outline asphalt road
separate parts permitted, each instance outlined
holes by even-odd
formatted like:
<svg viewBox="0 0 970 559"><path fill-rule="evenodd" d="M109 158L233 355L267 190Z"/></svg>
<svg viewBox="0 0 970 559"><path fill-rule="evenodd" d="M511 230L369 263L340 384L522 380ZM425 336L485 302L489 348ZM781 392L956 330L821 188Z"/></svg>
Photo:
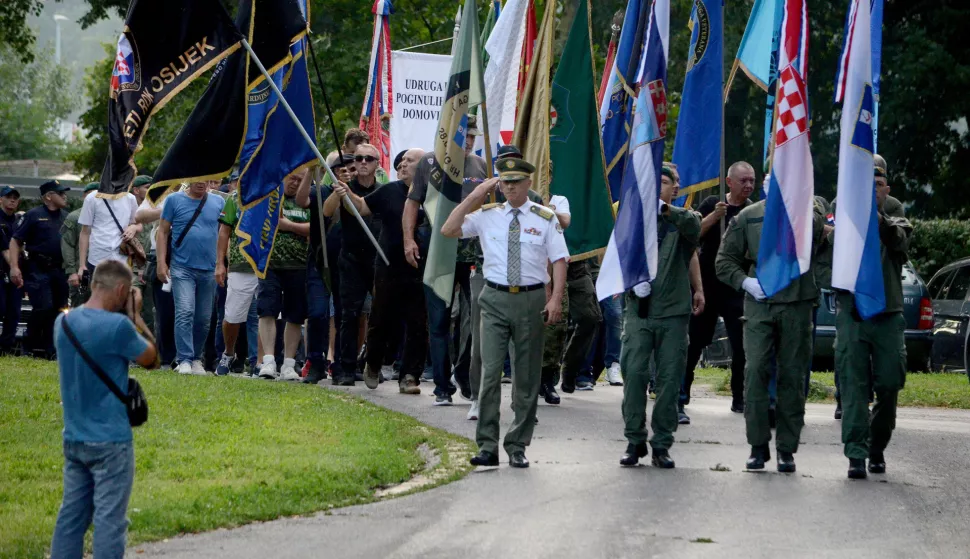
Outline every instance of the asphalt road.
<svg viewBox="0 0 970 559"><path fill-rule="evenodd" d="M536 437L526 453L533 465L527 470L509 469L504 455L501 468L477 470L458 482L422 493L300 519L289 519L182 537L132 549L132 557L197 558L378 558L523 557L527 558L706 557L852 557L857 558L970 557L970 412L920 409L902 409L887 457L887 474L859 481L846 480L847 461L842 454L839 422L833 421L831 405L809 405L795 474L777 474L772 465L764 474L743 471L748 452L741 415L730 413L728 398L695 398L687 409L694 422L679 429L671 453L678 468L665 471L648 466L621 468L617 462L625 447L620 412L622 389L600 385L592 392L564 395L560 408L540 404ZM378 404L411 415L424 422L474 439L474 423L464 419L469 405L460 401L453 408L433 408L428 383L420 397L398 395L395 383L384 383L374 392L359 385L348 390ZM509 385L503 385L503 436L511 416L508 406Z"/></svg>

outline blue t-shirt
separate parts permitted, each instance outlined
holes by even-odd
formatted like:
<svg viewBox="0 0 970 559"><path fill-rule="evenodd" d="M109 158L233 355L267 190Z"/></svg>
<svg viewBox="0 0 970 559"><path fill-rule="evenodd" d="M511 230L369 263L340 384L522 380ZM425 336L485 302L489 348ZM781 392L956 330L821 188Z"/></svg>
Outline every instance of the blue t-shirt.
<svg viewBox="0 0 970 559"><path fill-rule="evenodd" d="M54 333L59 372L64 421L64 440L74 442L126 442L132 440L132 433L125 406L104 384L88 366L64 332L62 322L66 318L71 329L84 349L102 368L123 392L127 392L129 363L143 353L149 344L139 335L131 321L125 315L82 306L58 317L55 324Z"/></svg>
<svg viewBox="0 0 970 559"><path fill-rule="evenodd" d="M201 201L189 197L184 191L170 195L166 200L161 218L171 224L171 244L173 251L171 261L172 265L202 271L214 271L216 263L218 228L218 221L226 201L221 196L207 193L205 205L201 213L185 237L180 247L176 248L174 246L182 232L193 216Z"/></svg>

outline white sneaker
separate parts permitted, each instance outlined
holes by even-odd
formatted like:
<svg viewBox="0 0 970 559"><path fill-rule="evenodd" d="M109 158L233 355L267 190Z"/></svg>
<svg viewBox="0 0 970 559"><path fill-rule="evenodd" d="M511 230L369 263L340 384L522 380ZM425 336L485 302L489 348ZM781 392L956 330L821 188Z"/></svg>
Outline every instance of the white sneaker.
<svg viewBox="0 0 970 559"><path fill-rule="evenodd" d="M275 360L269 359L271 360L265 360L259 367L259 372L258 374L259 378L268 379L272 380L277 378L277 372Z"/></svg>
<svg viewBox="0 0 970 559"><path fill-rule="evenodd" d="M192 366L192 362L186 361L179 364L177 368L177 373L184 375L192 375L193 373Z"/></svg>
<svg viewBox="0 0 970 559"><path fill-rule="evenodd" d="M399 380L399 373L391 366L382 366L381 370L381 374L384 380L387 381Z"/></svg>
<svg viewBox="0 0 970 559"><path fill-rule="evenodd" d="M198 360L191 361L191 374L199 376L205 376L209 374L205 369L202 361Z"/></svg>
<svg viewBox="0 0 970 559"><path fill-rule="evenodd" d="M480 412L479 401L474 399L471 404L471 407L467 415L467 420L478 420Z"/></svg>
<svg viewBox="0 0 970 559"><path fill-rule="evenodd" d="M282 381L301 381L302 377L295 371L295 360L291 359L284 359L284 362L281 368L277 380Z"/></svg>
<svg viewBox="0 0 970 559"><path fill-rule="evenodd" d="M619 363L614 362L607 371L607 379L608 383L612 386L623 386L623 381Z"/></svg>

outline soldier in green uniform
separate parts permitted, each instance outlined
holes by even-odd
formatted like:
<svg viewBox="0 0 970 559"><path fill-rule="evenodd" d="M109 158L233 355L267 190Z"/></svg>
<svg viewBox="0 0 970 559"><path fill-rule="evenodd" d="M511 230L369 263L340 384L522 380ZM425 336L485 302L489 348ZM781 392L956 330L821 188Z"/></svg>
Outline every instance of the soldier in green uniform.
<svg viewBox="0 0 970 559"><path fill-rule="evenodd" d="M813 270L803 274L775 296L767 298L755 274L766 204L761 201L745 208L731 221L724 235L715 264L718 280L735 289L747 292L744 303L744 347L746 358L744 391L747 440L752 448L746 467L753 470L763 469L766 461L770 459L769 384L771 360L776 357L777 371L777 434L778 471L791 473L796 470L793 454L797 451L804 420L805 393L804 385L811 354L813 306L819 295ZM820 246L825 241L824 232L825 218L816 204L813 213L813 233L812 266Z"/></svg>
<svg viewBox="0 0 970 559"><path fill-rule="evenodd" d="M883 312L867 320L861 318L855 307L853 293L840 291L837 295L836 330L836 368L839 375L843 410L842 437L845 455L849 460L848 478L853 479L866 479L866 459L869 459L868 472L885 473L884 451L894 430L898 392L904 387L906 355L904 334L903 297L901 279L913 228L904 215L902 205L891 205L888 199L889 189L885 161L877 157L875 171L875 183L883 280L885 290L886 306ZM875 393L875 405L869 414L870 370L872 375L872 387Z"/></svg>
<svg viewBox="0 0 970 559"><path fill-rule="evenodd" d="M480 415L476 436L480 451L470 462L477 466L498 466L499 416L504 359L510 348L514 371L513 406L515 417L503 443L512 467L524 468L530 465L523 450L531 443L541 375L543 324L557 323L561 317L561 301L565 285L568 251L562 231L553 211L530 201L527 196L535 166L521 159L507 159L499 163L499 178L486 180L452 211L442 228L442 234L447 237L480 238L484 257L485 286L479 298L481 313L482 380L479 397ZM475 211L499 184L507 202L500 204L489 204ZM553 268L553 289L547 297L545 286L549 281L548 264Z"/></svg>
<svg viewBox="0 0 970 559"><path fill-rule="evenodd" d="M662 468L672 468L676 465L669 454L678 424L678 397L686 365L689 320L692 310L692 296L689 275L689 265L700 240L701 220L697 212L669 205L677 194L676 180L673 168L665 165L662 169L660 199L662 203L658 220L658 264L656 278L650 283L640 284L626 294L620 358L624 394L622 409L628 446L619 463L624 466L633 466L648 454L646 419L647 392L650 379L649 362L654 357L657 370L656 390L657 396L651 420L653 435L649 442L653 450L652 465Z"/></svg>
<svg viewBox="0 0 970 559"><path fill-rule="evenodd" d="M90 295L89 277L82 278L77 274L80 259L79 250L79 239L81 231L81 226L78 221L82 208L77 209L68 214L61 227L61 238L60 243L63 262L63 268L68 275L69 297L70 307L75 308L85 303ZM84 187L83 194L85 198L98 190L99 183L93 181Z"/></svg>

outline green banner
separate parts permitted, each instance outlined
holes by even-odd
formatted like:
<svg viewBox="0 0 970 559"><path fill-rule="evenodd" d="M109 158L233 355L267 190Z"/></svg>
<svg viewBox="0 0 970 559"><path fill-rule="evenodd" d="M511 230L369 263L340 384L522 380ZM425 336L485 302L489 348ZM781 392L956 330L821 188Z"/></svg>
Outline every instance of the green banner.
<svg viewBox="0 0 970 559"><path fill-rule="evenodd" d="M595 256L603 252L608 244L615 222L606 176L597 102L594 85L595 81L590 38L590 5L588 0L580 6L572 25L552 85L550 116L550 154L554 169L549 193L565 196L570 203L571 224L565 231L566 242L573 261Z"/></svg>

